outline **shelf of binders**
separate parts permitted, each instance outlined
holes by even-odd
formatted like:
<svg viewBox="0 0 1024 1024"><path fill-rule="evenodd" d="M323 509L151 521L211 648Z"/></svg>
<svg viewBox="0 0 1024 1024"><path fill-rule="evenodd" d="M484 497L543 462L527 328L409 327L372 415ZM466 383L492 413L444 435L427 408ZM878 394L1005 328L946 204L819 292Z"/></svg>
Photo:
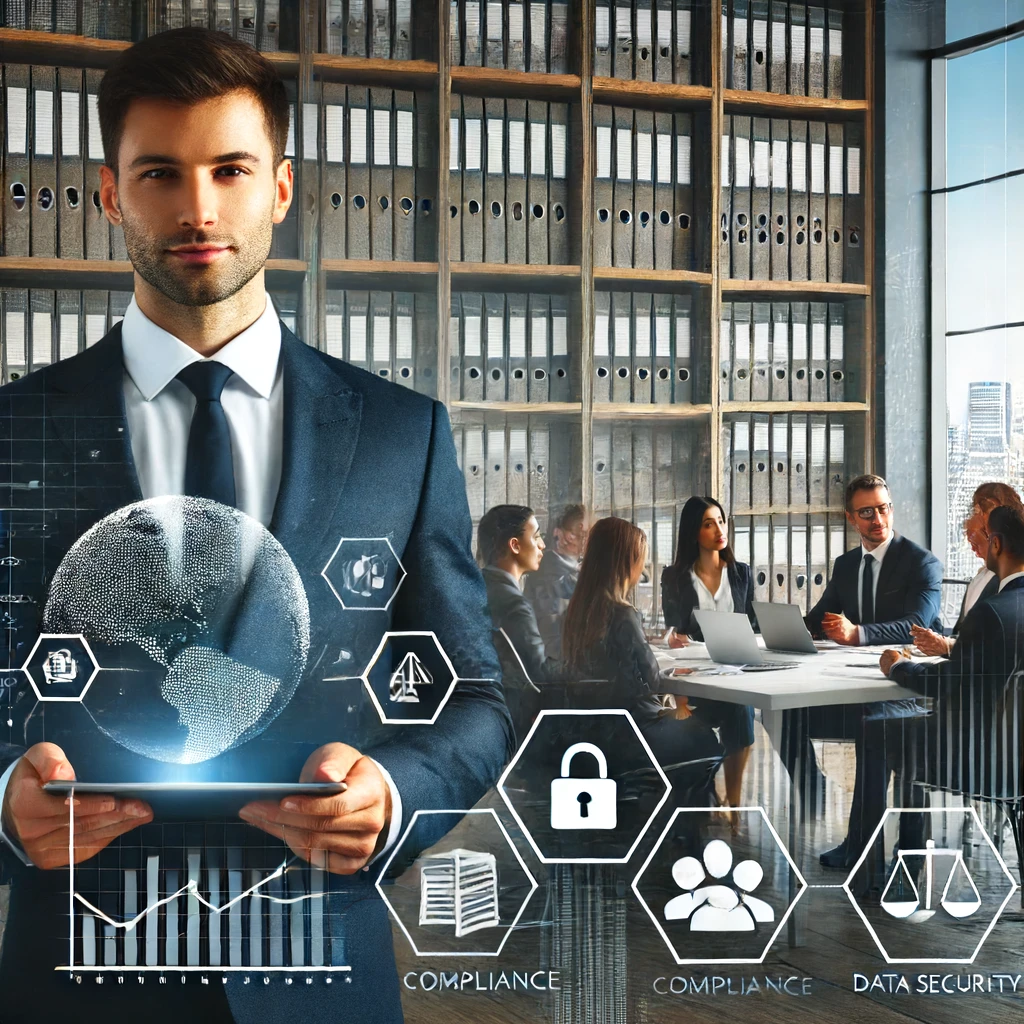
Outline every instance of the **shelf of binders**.
<svg viewBox="0 0 1024 1024"><path fill-rule="evenodd" d="M326 275L329 287L374 288L392 289L399 288L403 291L421 291L436 287L436 278L439 270L437 262L330 259L322 259L319 264Z"/></svg>
<svg viewBox="0 0 1024 1024"><path fill-rule="evenodd" d="M711 415L712 407L708 404L651 404L613 402L607 403L595 402L593 406L593 416L595 421L617 421L622 420L641 421L670 421L705 418Z"/></svg>
<svg viewBox="0 0 1024 1024"><path fill-rule="evenodd" d="M850 282L816 281L731 279L722 279L721 284L722 295L806 297L865 297L871 294L870 285Z"/></svg>
<svg viewBox="0 0 1024 1024"><path fill-rule="evenodd" d="M619 79L595 76L592 81L593 98L595 103L620 105L652 109L699 109L710 108L712 92L710 86Z"/></svg>
<svg viewBox="0 0 1024 1024"><path fill-rule="evenodd" d="M583 412L581 402L536 402L480 401L454 400L449 404L452 410L481 413L485 415L529 415L542 414L549 417L578 416Z"/></svg>
<svg viewBox="0 0 1024 1024"><path fill-rule="evenodd" d="M107 68L119 54L131 46L132 42L124 40L112 40L21 29L0 28L0 62L34 63L76 67ZM263 54L283 76L296 75L299 67L299 54L292 52L271 51ZM374 61L378 64L420 64L426 62L404 62ZM436 80L436 64L433 75Z"/></svg>
<svg viewBox="0 0 1024 1024"><path fill-rule="evenodd" d="M861 118L869 108L868 101L861 99L839 99L731 89L724 89L723 94L724 110L726 114L750 114L773 117L826 117L831 120L856 119Z"/></svg>
<svg viewBox="0 0 1024 1024"><path fill-rule="evenodd" d="M698 287L709 287L712 283L712 277L710 273L692 270L651 269L624 267L599 266L594 268L593 276L596 285L601 288L619 288L624 289L656 287L660 290L674 290Z"/></svg>
<svg viewBox="0 0 1024 1024"><path fill-rule="evenodd" d="M505 97L529 97L537 95L552 99L572 100L578 97L581 86L581 77L575 74L553 74L517 71L498 68L455 65L450 68L452 91L477 95Z"/></svg>
<svg viewBox="0 0 1024 1024"><path fill-rule="evenodd" d="M61 259L37 257L0 257L0 286L23 287L66 287L71 278L76 287L95 288L116 288L122 285L130 288L133 275L132 264L126 260ZM307 272L309 266L305 261L289 259L271 259L265 264L269 282L273 280L274 286L286 287Z"/></svg>
<svg viewBox="0 0 1024 1024"><path fill-rule="evenodd" d="M776 414L799 413L867 413L871 411L870 403L851 401L722 401L719 408L724 415L740 413L761 413Z"/></svg>
<svg viewBox="0 0 1024 1024"><path fill-rule="evenodd" d="M578 287L580 282L581 268L577 265L508 264L458 262L452 261L450 267L452 289L474 291L510 289L519 290L569 291Z"/></svg>

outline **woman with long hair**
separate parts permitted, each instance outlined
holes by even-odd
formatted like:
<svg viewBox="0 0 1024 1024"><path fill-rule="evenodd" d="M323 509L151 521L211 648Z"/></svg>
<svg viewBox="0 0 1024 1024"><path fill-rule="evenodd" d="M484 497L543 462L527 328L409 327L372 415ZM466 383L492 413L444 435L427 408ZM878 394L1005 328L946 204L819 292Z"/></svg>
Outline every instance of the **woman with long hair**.
<svg viewBox="0 0 1024 1024"><path fill-rule="evenodd" d="M578 676L607 679L616 685L622 707L630 711L659 762L664 765L722 754L722 748L708 724L694 716L681 718L659 699L659 666L645 638L638 610L630 603L630 595L639 581L647 558L647 540L642 530L621 518L609 517L597 521L591 529L575 590L567 608L563 628L563 657Z"/></svg>
<svg viewBox="0 0 1024 1024"><path fill-rule="evenodd" d="M671 626L670 646L679 647L703 638L694 614L698 610L745 613L754 625L752 573L749 566L736 560L729 544L724 509L714 498L693 496L684 505L680 517L675 561L664 569L662 575L662 601L666 625ZM753 707L702 699L694 700L693 713L718 730L727 754L723 767L727 802L732 807L740 806L743 776L753 741Z"/></svg>
<svg viewBox="0 0 1024 1024"><path fill-rule="evenodd" d="M948 637L921 626L911 625L911 631L915 644L925 655L948 657L965 618L977 602L986 599L998 591L998 580L995 574L985 566L985 560L988 543L988 517L993 509L1000 506L1009 506L1024 515L1024 504L1016 490L1008 484L1000 482L984 482L976 488L972 497L972 512L963 525L967 540L976 556L982 560L981 566L967 586L958 619Z"/></svg>

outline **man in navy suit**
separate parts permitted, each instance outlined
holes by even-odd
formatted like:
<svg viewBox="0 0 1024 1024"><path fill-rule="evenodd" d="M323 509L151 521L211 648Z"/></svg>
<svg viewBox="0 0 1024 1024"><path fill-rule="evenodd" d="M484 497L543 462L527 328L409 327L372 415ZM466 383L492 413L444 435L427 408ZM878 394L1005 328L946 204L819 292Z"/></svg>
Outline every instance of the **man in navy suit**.
<svg viewBox="0 0 1024 1024"><path fill-rule="evenodd" d="M892 496L884 479L871 473L849 481L845 492L846 519L859 535L862 544L838 557L825 592L805 620L812 633L849 646L912 642L911 625L939 628L942 566L933 554L894 532ZM862 848L861 838L871 831L883 813L891 768L883 758L869 759L863 756L864 722L876 718L913 718L923 713L914 699L870 704L813 708L787 715L783 752L789 771L800 773L803 790L812 800L819 790L820 778L810 738L853 739L857 742L857 776L848 837L840 847L821 855L822 866L844 868L850 867Z"/></svg>
<svg viewBox="0 0 1024 1024"><path fill-rule="evenodd" d="M122 226L135 273L134 298L123 321L92 348L0 389L3 512L0 559L17 604L7 604L7 673L21 667L37 638L49 582L74 541L97 522L124 505L161 495L190 494L232 505L267 527L292 559L309 604L309 654L295 696L261 735L203 764L206 779L346 781L348 789L337 797L247 804L244 821L331 873L328 919L351 970L342 983L244 985L238 974L206 986L183 974L185 985L95 984L89 974L78 985L52 969L68 960L69 808L42 789L44 782L117 770L126 781L151 777L154 764L102 736L78 705L47 705L45 741L31 743L13 728L0 752L4 861L14 878L0 971L0 1020L108 1020L114 1017L165 1021L398 1021L402 1017L389 921L371 871L418 809L462 809L479 801L511 754L512 735L486 613L484 584L471 555L471 523L446 412L440 404L306 347L280 322L266 293L264 275L273 226L282 222L292 199L292 164L283 158L289 113L286 92L272 65L247 45L205 30L183 29L149 38L122 53L105 75L98 100L105 155L100 197L107 219ZM383 726L357 678L386 630L432 630L454 664L459 681L434 726ZM341 538L387 537L408 575L387 612L343 609L321 573ZM91 857L153 819L153 810L140 800L76 795L74 859L85 873ZM13 696L12 722L32 700L24 688ZM421 848L440 837L429 829L416 831Z"/></svg>
<svg viewBox="0 0 1024 1024"><path fill-rule="evenodd" d="M1002 505L991 511L985 563L998 579L998 593L979 601L966 617L947 661L923 662L908 659L898 650L887 650L880 659L880 668L890 679L931 699L931 715L912 721L909 731L878 720L869 727L868 756L884 751L889 760L913 756L913 765L907 775L963 793L1000 793L1017 774L1019 725L1006 689L1012 675L1020 668L1024 647L1024 517L1018 509ZM900 826L919 824L922 816L907 815L911 821Z"/></svg>

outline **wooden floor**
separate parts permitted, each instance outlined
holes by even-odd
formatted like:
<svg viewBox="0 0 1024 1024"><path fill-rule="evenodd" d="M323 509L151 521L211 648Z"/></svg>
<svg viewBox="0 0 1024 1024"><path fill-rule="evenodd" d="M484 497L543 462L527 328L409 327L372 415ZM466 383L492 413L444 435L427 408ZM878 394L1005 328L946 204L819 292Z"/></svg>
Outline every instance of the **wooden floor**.
<svg viewBox="0 0 1024 1024"><path fill-rule="evenodd" d="M479 806L495 807L540 886L499 957L416 957L398 926L393 931L400 976L460 972L474 975L468 991L402 991L406 1019L413 1024L525 1024L539 1021L554 1024L720 1024L740 1020L745 1024L819 1024L823 1022L957 1024L998 1024L1019 1018L1024 1008L1024 917L1015 894L972 965L887 965L840 885L844 877L820 869L816 854L843 839L853 775L853 747L828 743L818 751L827 780L825 811L816 821L799 827L791 852L810 886L798 904L802 944L792 949L784 931L771 946L763 965L678 966L629 886L662 826L653 827L628 866L592 868L545 867L537 861L494 791ZM887 972L905 974L913 987L919 974L988 975L1004 972L1019 979L1019 994L942 995L855 993L854 972L872 977ZM744 802L764 807L783 842L789 839L789 783L767 736L758 723L755 749L746 775ZM653 987L657 978L712 979L731 978L734 989L754 977L764 989L766 979L810 979L807 997L763 992L747 995L658 995ZM502 972L559 971L562 989L555 993L474 990L477 973L483 983ZM745 830L732 842L738 854L765 858L762 828L759 848ZM1012 842L1004 837L1001 851L1015 878L1017 867ZM989 808L979 808L992 835L1001 831ZM0 938L6 907L6 893L0 888ZM472 845L465 820L456 829ZM982 924L967 924L979 936ZM978 877L982 889L991 877Z"/></svg>
<svg viewBox="0 0 1024 1024"><path fill-rule="evenodd" d="M622 926L607 925L613 914L605 913L605 927L590 928L591 955L552 954L554 924L548 896L558 888L552 872L531 856L526 861L541 884L523 919L533 923L515 930L499 959L416 958L398 927L393 931L400 973L444 970L482 972L561 969L563 990L557 994L473 992L402 992L407 1020L419 1024L446 1024L550 1021L554 1024L718 1024L722 1022L809 1024L834 1021L880 1024L916 1021L931 1024L995 1024L1019 1018L1024 1008L1024 922L1018 892L1011 900L972 965L886 964L842 887L844 876L821 869L816 854L839 843L845 835L854 764L852 744L819 744L819 759L826 774L826 811L817 821L799 828L792 854L810 886L800 901L801 945L791 949L784 930L761 965L679 966L628 886L653 843L654 829L625 869L600 868L607 876L603 899L621 908ZM858 993L854 991L854 972L870 977L884 973L904 974L913 990L919 975L1007 974L1018 978L1018 994L943 995ZM765 807L783 842L789 839L789 780L760 724L745 782L744 803ZM675 976L691 979L731 978L735 989L755 976L764 990L765 979L810 978L808 997L762 992L749 995L657 995L654 980ZM1006 829L1000 850L1012 874L1018 877L1012 842ZM989 832L998 836L1001 831L992 808L977 807ZM502 809L501 801L492 792L481 804ZM616 897L614 879L626 884L624 896ZM987 848L977 860L992 863ZM969 925L979 939L984 925ZM943 948L931 947L931 956L943 956Z"/></svg>

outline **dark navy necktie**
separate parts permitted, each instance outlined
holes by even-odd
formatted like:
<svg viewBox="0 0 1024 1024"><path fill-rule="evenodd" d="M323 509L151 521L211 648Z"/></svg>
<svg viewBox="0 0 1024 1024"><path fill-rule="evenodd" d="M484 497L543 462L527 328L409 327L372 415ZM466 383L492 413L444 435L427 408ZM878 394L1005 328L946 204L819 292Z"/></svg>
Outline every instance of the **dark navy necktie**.
<svg viewBox="0 0 1024 1024"><path fill-rule="evenodd" d="M863 571L861 605L861 624L873 623L875 615L874 608L874 591L873 587L874 579L873 573L874 557L870 554L865 553L863 557Z"/></svg>
<svg viewBox="0 0 1024 1024"><path fill-rule="evenodd" d="M221 402L223 388L234 371L222 363L204 359L192 363L177 374L177 379L186 385L197 399L188 438L184 494L210 499L229 506L235 506L235 485L229 427Z"/></svg>

